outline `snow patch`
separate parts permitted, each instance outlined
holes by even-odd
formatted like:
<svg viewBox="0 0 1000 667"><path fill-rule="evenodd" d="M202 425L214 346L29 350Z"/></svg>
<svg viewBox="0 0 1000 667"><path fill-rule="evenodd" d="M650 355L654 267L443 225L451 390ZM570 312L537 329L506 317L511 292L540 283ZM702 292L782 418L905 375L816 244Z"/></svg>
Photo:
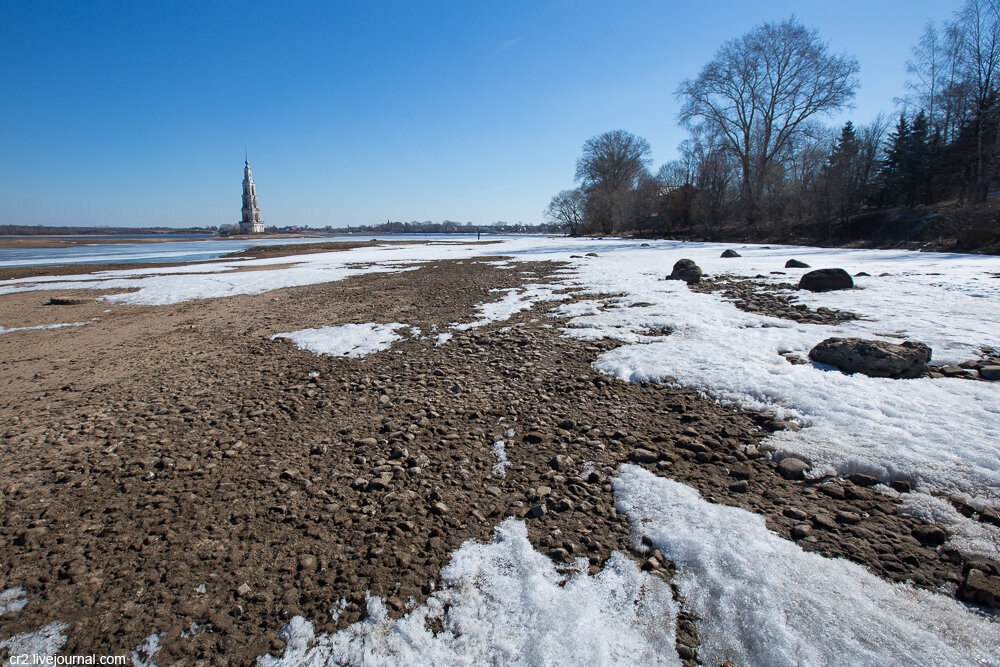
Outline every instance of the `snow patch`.
<svg viewBox="0 0 1000 667"><path fill-rule="evenodd" d="M19 611L29 602L22 586L17 586L6 590L0 593L0 616L12 612Z"/></svg>
<svg viewBox="0 0 1000 667"><path fill-rule="evenodd" d="M948 597L884 581L857 564L802 551L801 547L766 530L764 517L733 507L712 504L702 499L695 489L657 476L635 465L622 465L614 481L618 510L627 514L637 546L645 535L678 569L674 580L691 611L699 616L700 658L707 664L827 665L832 664L971 664L996 662L1000 657L1000 627Z"/></svg>
<svg viewBox="0 0 1000 667"><path fill-rule="evenodd" d="M492 450L498 462L493 468L492 473L501 477L506 477L506 468L510 465L505 452L505 441L501 439L496 441L491 447Z"/></svg>
<svg viewBox="0 0 1000 667"><path fill-rule="evenodd" d="M270 339L285 338L290 339L295 346L318 355L326 355L360 358L372 353L388 349L393 343L403 338L394 332L409 325L397 323L383 324L367 323L365 324L350 324L301 330L273 335Z"/></svg>
<svg viewBox="0 0 1000 667"><path fill-rule="evenodd" d="M6 652L10 657L25 655L31 656L27 664L45 664L44 659L54 656L63 646L67 640L67 636L63 632L70 626L66 623L55 621L35 631L17 634L7 639L0 641L0 656ZM13 664L9 661L4 664Z"/></svg>
<svg viewBox="0 0 1000 667"><path fill-rule="evenodd" d="M580 572L560 575L552 561L532 548L523 522L509 518L496 528L492 544L464 543L441 573L441 588L427 602L395 622L378 596L368 599L368 618L334 634L316 635L311 623L296 616L279 635L287 644L281 657L260 657L260 667L339 664L635 664L639 663L680 664L675 649L676 606L667 583L639 571L632 561L615 552L600 573L589 576L584 558L578 565ZM426 627L430 619L438 619L444 629L436 634Z"/></svg>

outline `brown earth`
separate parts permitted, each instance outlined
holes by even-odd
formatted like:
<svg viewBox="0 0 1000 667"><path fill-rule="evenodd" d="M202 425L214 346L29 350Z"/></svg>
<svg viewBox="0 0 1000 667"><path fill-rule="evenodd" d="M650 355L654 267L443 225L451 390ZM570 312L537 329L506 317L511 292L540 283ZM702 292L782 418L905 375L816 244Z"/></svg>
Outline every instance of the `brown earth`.
<svg viewBox="0 0 1000 667"><path fill-rule="evenodd" d="M22 584L32 600L23 610L0 616L0 637L35 629L56 619L70 623L65 654L127 653L153 632L161 635L157 664L247 664L262 653L282 649L277 630L296 613L316 622L318 632L335 630L362 618L366 593L383 596L396 615L426 598L451 552L467 539L488 540L495 525L508 516L526 517L531 542L560 562L586 555L595 571L614 549L632 554L643 567L669 577L672 566L630 546L626 520L614 510L609 476L626 459L698 488L707 499L762 513L771 529L820 554L850 558L888 579L956 591L964 574L959 555L933 546L940 534L918 520L897 514L895 501L866 487L868 480L790 481L780 476L759 445L770 429L789 427L768 416L726 409L692 391L655 384L629 384L599 375L590 364L613 345L563 337L546 303L512 318L461 334L438 348L432 338L410 338L365 359L319 357L269 336L302 328L358 322L403 322L429 333L470 318L475 304L494 299L498 289L553 280L556 263L526 263L503 269L485 261L437 261L409 273L361 275L341 282L160 307L133 307L92 303L45 307L49 297L79 298L81 291L0 295L0 322L14 315L30 324L99 320L82 327L0 334L0 591ZM694 663L698 620L684 615L677 635L681 656ZM511 465L500 478L490 446L502 437ZM343 599L347 608L336 621L329 612ZM580 477L589 460L596 473Z"/></svg>

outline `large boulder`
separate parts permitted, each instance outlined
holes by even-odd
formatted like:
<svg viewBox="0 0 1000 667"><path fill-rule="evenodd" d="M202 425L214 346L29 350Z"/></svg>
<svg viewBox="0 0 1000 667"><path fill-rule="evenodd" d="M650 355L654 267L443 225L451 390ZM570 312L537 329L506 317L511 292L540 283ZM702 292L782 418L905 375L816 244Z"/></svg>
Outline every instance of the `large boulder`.
<svg viewBox="0 0 1000 667"><path fill-rule="evenodd" d="M739 253L731 249L726 249L721 255L722 258L733 258L742 257Z"/></svg>
<svg viewBox="0 0 1000 667"><path fill-rule="evenodd" d="M666 278L672 280L682 280L689 284L693 284L699 282L703 274L702 270L693 260L684 258L677 261L674 265L671 274Z"/></svg>
<svg viewBox="0 0 1000 667"><path fill-rule="evenodd" d="M859 373L872 377L899 378L915 378L924 374L932 354L931 348L922 343L912 341L896 344L883 341L854 338L833 338L825 339L809 352L809 358L816 362L836 367L848 374Z"/></svg>
<svg viewBox="0 0 1000 667"><path fill-rule="evenodd" d="M853 288L854 284L852 277L845 270L838 268L829 268L810 271L801 277L798 288L814 292L822 292L847 289Z"/></svg>
<svg viewBox="0 0 1000 667"><path fill-rule="evenodd" d="M785 264L785 268L810 268L810 265L799 260L795 259L789 259Z"/></svg>

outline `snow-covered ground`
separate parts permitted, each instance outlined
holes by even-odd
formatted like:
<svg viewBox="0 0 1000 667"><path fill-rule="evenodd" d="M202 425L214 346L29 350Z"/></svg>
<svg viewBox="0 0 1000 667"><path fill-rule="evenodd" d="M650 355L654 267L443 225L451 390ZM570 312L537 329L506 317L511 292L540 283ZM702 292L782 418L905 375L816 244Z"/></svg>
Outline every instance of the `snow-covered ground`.
<svg viewBox="0 0 1000 667"><path fill-rule="evenodd" d="M519 261L560 260L570 264L551 285L528 284L481 305L466 323L445 327L453 331L502 320L540 301L562 300L561 290L575 286L587 299L560 306L566 336L616 339L626 344L596 358L596 369L627 381L673 381L731 405L776 413L804 427L770 437L777 456L793 453L811 460L816 475L866 472L887 481L902 478L916 482L916 493L904 494L904 510L948 525L955 546L1000 558L1000 530L962 517L934 493L954 493L978 507L1000 507L1000 384L951 379L888 380L846 375L813 364L791 365L778 352L806 353L829 336L904 337L931 345L937 363L981 358L983 346L1000 350L1000 259L986 256L695 243L533 238L490 245L387 246L292 257L217 263L180 276L176 269L150 269L0 282L0 293L39 289L135 289L106 299L112 303L160 305L320 283L368 273L414 270L423 262L505 255L512 271ZM620 471L615 492L637 535L645 534L678 565L678 585L704 619L700 623L707 661L766 664L885 663L1000 663L996 623L978 617L948 598L879 580L856 565L801 552L796 545L767 532L760 517L705 502L691 489L627 466ZM594 577L580 573L562 581L550 562L523 539L523 524L504 522L493 545L465 544L442 573L441 591L398 622L390 620L379 600L370 601L370 618L336 635L316 637L306 620L298 619L287 628L288 650L264 664L317 664L369 655L372 662L556 662L674 661L671 598L622 556ZM833 326L799 323L741 311L717 294L692 293L683 283L662 279L682 256L693 259L709 274L727 273L774 282L796 282L805 269L783 269L787 259L871 274L857 279L859 290L798 295L802 303L857 312L863 319ZM425 630L424 618L439 618L448 632L435 636ZM731 246L743 256L724 260L718 255ZM434 334L438 344L447 343L448 331Z"/></svg>

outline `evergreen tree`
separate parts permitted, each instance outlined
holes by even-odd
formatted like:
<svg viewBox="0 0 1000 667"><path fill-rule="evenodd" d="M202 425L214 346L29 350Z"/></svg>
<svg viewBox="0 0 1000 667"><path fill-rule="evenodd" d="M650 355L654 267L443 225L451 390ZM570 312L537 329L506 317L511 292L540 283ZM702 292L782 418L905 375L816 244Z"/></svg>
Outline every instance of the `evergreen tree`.
<svg viewBox="0 0 1000 667"><path fill-rule="evenodd" d="M894 205L902 199L905 191L905 175L908 169L910 148L910 141L911 129L905 115L901 113L898 122L888 138L888 146L882 172L883 190L883 199L885 204Z"/></svg>
<svg viewBox="0 0 1000 667"><path fill-rule="evenodd" d="M826 172L827 187L833 211L841 220L845 220L860 208L860 179L859 156L860 143L852 122L848 121L843 128L832 153L829 157Z"/></svg>

